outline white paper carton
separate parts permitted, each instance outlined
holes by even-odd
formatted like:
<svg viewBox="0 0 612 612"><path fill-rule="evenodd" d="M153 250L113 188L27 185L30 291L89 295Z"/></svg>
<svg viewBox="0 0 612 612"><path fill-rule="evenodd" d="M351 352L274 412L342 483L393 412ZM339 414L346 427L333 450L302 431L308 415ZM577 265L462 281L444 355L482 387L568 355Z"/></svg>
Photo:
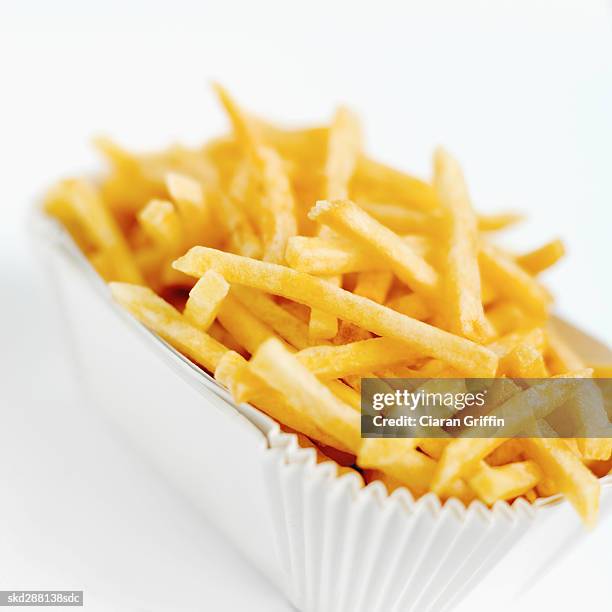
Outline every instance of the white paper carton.
<svg viewBox="0 0 612 612"><path fill-rule="evenodd" d="M75 372L91 404L106 414L158 468L301 610L385 612L392 610L440 611L451 609L478 585L499 562L505 565L506 593L517 593L531 584L584 534L584 528L567 502L554 497L531 504L519 499L515 504L498 503L491 509L476 501L467 508L454 499L443 505L431 493L415 502L405 489L389 494L380 482L363 487L356 475L337 476L335 463L317 464L314 450L299 448L296 437L282 432L276 423L249 405L236 406L227 393L209 376L137 322L111 300L108 288L98 277L67 234L56 222L36 211L31 224L51 288L57 291L75 357ZM612 512L612 478L603 479L602 520Z"/></svg>

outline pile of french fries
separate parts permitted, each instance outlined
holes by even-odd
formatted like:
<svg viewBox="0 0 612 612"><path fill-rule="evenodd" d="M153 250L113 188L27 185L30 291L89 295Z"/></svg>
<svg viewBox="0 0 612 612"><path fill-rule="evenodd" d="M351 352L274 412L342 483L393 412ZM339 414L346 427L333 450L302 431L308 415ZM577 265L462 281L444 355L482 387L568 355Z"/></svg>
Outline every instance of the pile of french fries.
<svg viewBox="0 0 612 612"><path fill-rule="evenodd" d="M564 254L558 239L519 256L493 244L494 233L518 221L516 214L478 215L473 208L459 163L444 149L435 151L431 184L370 159L363 151L360 121L349 109L339 107L329 126L295 130L283 130L242 110L221 86L214 87L231 123L231 132L194 150L177 145L158 153L134 154L103 138L96 141L111 170L97 181L79 178L62 181L48 192L46 211L61 220L100 275L109 282L114 298L145 325L215 377L238 401L252 404L298 435L301 445L314 446L321 461L331 459L368 481L382 480L390 491L405 486L417 497L432 491L443 500L455 496L467 504L476 498L491 506L497 501L565 494L589 525L597 519L600 477L612 469L611 439L510 438L478 439L362 439L360 433L360 378L366 377L402 378L519 377L590 377L598 374L555 334L549 323L551 296L537 277Z"/></svg>

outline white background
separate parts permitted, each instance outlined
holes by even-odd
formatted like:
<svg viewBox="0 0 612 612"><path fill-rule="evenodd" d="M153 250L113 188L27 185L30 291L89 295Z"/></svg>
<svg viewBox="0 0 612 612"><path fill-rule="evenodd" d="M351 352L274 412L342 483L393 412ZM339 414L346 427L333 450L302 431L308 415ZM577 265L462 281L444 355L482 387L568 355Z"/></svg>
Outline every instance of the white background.
<svg viewBox="0 0 612 612"><path fill-rule="evenodd" d="M22 226L30 203L50 181L96 164L88 142L92 134L107 133L130 147L160 146L177 139L194 144L226 127L206 84L218 78L254 111L287 122L327 120L337 102L348 102L363 115L370 150L377 156L427 176L432 147L443 143L463 160L474 198L481 209L515 208L528 213L532 220L515 233L513 243L525 249L558 235L566 240L569 256L548 279L561 313L602 339L612 343L610 271L612 204L609 163L612 159L612 16L607 3L597 0L554 0L394 2L127 2L57 2L0 2L0 260L2 385L0 391L0 589L78 588L86 590L87 610L286 610L289 606L121 439L75 398L71 371L62 359L62 340L49 315L49 298L39 288ZM606 610L612 594L612 524L603 524L519 603L522 609L574 610L591 598ZM465 605L465 610L499 610L503 593L487 593L486 586Z"/></svg>

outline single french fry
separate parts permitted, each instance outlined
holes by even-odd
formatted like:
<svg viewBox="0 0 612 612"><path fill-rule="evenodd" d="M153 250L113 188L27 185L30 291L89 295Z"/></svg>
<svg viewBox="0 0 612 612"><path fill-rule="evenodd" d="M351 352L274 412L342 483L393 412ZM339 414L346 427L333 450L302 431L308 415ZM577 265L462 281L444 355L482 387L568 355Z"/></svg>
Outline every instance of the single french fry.
<svg viewBox="0 0 612 612"><path fill-rule="evenodd" d="M517 263L524 269L532 275L536 275L549 268L565 255L565 248L561 240L556 239L534 250L517 257Z"/></svg>
<svg viewBox="0 0 612 612"><path fill-rule="evenodd" d="M384 271L377 271L361 272L358 276L356 284L353 293L371 300L380 304L384 303L393 281L393 273L388 270Z"/></svg>
<svg viewBox="0 0 612 612"><path fill-rule="evenodd" d="M246 401L251 402L254 397L258 397L265 392L267 385L263 380L255 376L247 370L243 370L233 369L234 375L231 389L235 400L240 403ZM361 396L350 387L338 380L330 380L324 380L325 386L338 398L359 413L361 406Z"/></svg>
<svg viewBox="0 0 612 612"><path fill-rule="evenodd" d="M260 126L257 121L242 111L225 88L218 83L212 83L212 87L231 122L233 130L237 139L244 148L251 153L261 142L262 136Z"/></svg>
<svg viewBox="0 0 612 612"><path fill-rule="evenodd" d="M467 480L468 484L476 493L478 497L488 505L492 505L499 500L508 500L525 494L538 484L542 478L542 471L534 461L523 461L496 467L489 467L486 463L482 463L477 471Z"/></svg>
<svg viewBox="0 0 612 612"><path fill-rule="evenodd" d="M513 350L522 344L528 344L532 346L539 352L543 352L545 348L545 334L543 328L536 327L529 330L514 331L488 344L487 347L494 352L501 358L503 358L510 354Z"/></svg>
<svg viewBox="0 0 612 612"><path fill-rule="evenodd" d="M431 481L431 490L438 495L443 495L451 484L457 479L467 476L477 468L481 460L507 440L503 438L458 438L451 441L444 449L440 460L437 465Z"/></svg>
<svg viewBox="0 0 612 612"><path fill-rule="evenodd" d="M501 213L497 214L492 214L486 215L480 214L478 217L478 227L480 231L496 231L504 229L523 220L523 216L515 213Z"/></svg>
<svg viewBox="0 0 612 612"><path fill-rule="evenodd" d="M223 219L228 239L227 249L231 252L244 256L257 258L261 256L262 252L262 248L261 241L255 232L250 220L240 207L238 207L232 198L220 193L215 201L219 210L219 217Z"/></svg>
<svg viewBox="0 0 612 612"><path fill-rule="evenodd" d="M444 253L444 272L441 281L444 311L448 329L454 333L480 342L492 336L492 330L485 316L481 298L481 285L478 261L478 232L477 219L472 207L466 184L460 167L456 160L441 148L437 148L434 158L434 187L445 213L443 220L446 230L447 243Z"/></svg>
<svg viewBox="0 0 612 612"><path fill-rule="evenodd" d="M259 147L253 159L253 164L256 170L255 176L257 191L260 195L258 205L261 216L260 226L264 249L263 259L275 263L283 263L287 240L297 234L297 222L293 194L283 161L273 149L266 147Z"/></svg>
<svg viewBox="0 0 612 612"><path fill-rule="evenodd" d="M204 247L193 247L188 253L173 263L175 268L189 275L199 277L209 268L214 268L224 276L228 282L246 285L293 300L323 310L379 335L402 341L425 355L441 359L462 372L477 376L485 377L494 375L497 367L497 357L489 350L472 342L408 317L383 306L339 288L334 287L320 279L285 267L246 258Z"/></svg>
<svg viewBox="0 0 612 612"><path fill-rule="evenodd" d="M498 300L499 296L494 287L484 279L481 279L481 299L483 306L487 307L493 304Z"/></svg>
<svg viewBox="0 0 612 612"><path fill-rule="evenodd" d="M383 164L361 155L357 161L357 165L351 181L350 191L356 198L372 202L393 202L414 209L428 213L437 211L439 204L435 193L431 185L426 182Z"/></svg>
<svg viewBox="0 0 612 612"><path fill-rule="evenodd" d="M599 364L592 364L588 365L593 369L593 378L612 378L612 364L607 364L601 363Z"/></svg>
<svg viewBox="0 0 612 612"><path fill-rule="evenodd" d="M608 461L612 456L612 438L608 437L609 438L578 438L577 440L578 448L584 461Z"/></svg>
<svg viewBox="0 0 612 612"><path fill-rule="evenodd" d="M303 349L296 354L299 360L312 372L325 379L342 378L346 376L357 374L364 374L371 371L375 368L382 368L399 364L407 364L412 363L418 358L416 354L404 345L392 339L386 338L373 338L371 339L335 346L315 346Z"/></svg>
<svg viewBox="0 0 612 612"><path fill-rule="evenodd" d="M386 302L386 306L410 317L418 320L425 321L431 317L432 313L430 308L423 298L419 295L415 293L410 293L392 299Z"/></svg>
<svg viewBox="0 0 612 612"><path fill-rule="evenodd" d="M350 237L358 241L366 250L377 253L389 266L398 277L412 288L430 294L435 290L438 280L436 271L421 257L417 254L396 234L381 224L352 202L348 200L337 200L331 201L323 200L318 202L309 213L309 218L325 224L342 235Z"/></svg>
<svg viewBox="0 0 612 612"><path fill-rule="evenodd" d="M263 242L263 256L264 260L283 264L287 238L297 234L297 223L294 198L284 162L278 153L264 142L260 125L239 108L224 88L215 83L214 88L230 118L237 137L244 147L247 158L249 175L248 179L256 198L254 208Z"/></svg>
<svg viewBox="0 0 612 612"><path fill-rule="evenodd" d="M584 362L564 340L559 335L553 327L549 324L546 329L547 351L548 364L551 374L560 374L584 368Z"/></svg>
<svg viewBox="0 0 612 612"><path fill-rule="evenodd" d="M355 455L360 445L360 416L358 412L340 400L324 385L292 354L277 339L269 339L258 348L249 363L250 370L267 381L269 385L289 399L295 407L311 418L318 427L340 442Z"/></svg>
<svg viewBox="0 0 612 612"><path fill-rule="evenodd" d="M509 438L457 438L452 440L444 449L431 483L431 491L441 495L455 479L467 476L474 471L482 460L506 442ZM488 393L488 407L494 409L499 406L503 405L519 392L517 385L509 379L498 379Z"/></svg>
<svg viewBox="0 0 612 612"><path fill-rule="evenodd" d="M374 253L364 250L354 243L346 239L336 237L332 238L296 236L288 240L285 254L286 262L292 267L300 271L316 275L325 275L344 274L355 272L384 270L389 268L388 264ZM429 249L429 241L421 236L402 236L402 240L421 257L425 257Z"/></svg>
<svg viewBox="0 0 612 612"><path fill-rule="evenodd" d="M548 295L535 279L515 262L490 244L482 242L480 247L479 258L480 269L483 276L494 288L499 295L520 304L526 311L543 320L547 316L549 301Z"/></svg>
<svg viewBox="0 0 612 612"><path fill-rule="evenodd" d="M311 309L308 332L310 341L312 342L331 339L335 337L338 332L338 319L332 314L315 308ZM340 287L342 280L339 275L324 277L324 280L335 287Z"/></svg>
<svg viewBox="0 0 612 612"><path fill-rule="evenodd" d="M363 267L369 269L372 264L357 248L352 248L348 241L340 239L331 239L316 237L295 236L288 240L285 254L286 262L292 267L303 272L318 275L324 275L341 274L354 271ZM374 262L375 267L378 264L382 269L382 262Z"/></svg>
<svg viewBox="0 0 612 612"><path fill-rule="evenodd" d="M173 204L166 200L153 199L149 201L145 207L138 212L138 220L144 231L158 249L168 256L175 256L179 254L183 241L183 231L180 218Z"/></svg>
<svg viewBox="0 0 612 612"><path fill-rule="evenodd" d="M462 377L461 373L449 366L441 360L434 359L430 359L421 366L416 369L417 377L422 378L451 378Z"/></svg>
<svg viewBox="0 0 612 612"><path fill-rule="evenodd" d="M113 173L103 181L100 187L101 193L105 200L113 211L135 213L150 199L165 197L164 176L169 168L170 160L168 156L162 153L142 155L133 154L106 137L98 137L93 140L94 145L110 163Z"/></svg>
<svg viewBox="0 0 612 612"><path fill-rule="evenodd" d="M271 338L278 338L272 329L258 318L244 305L230 294L225 297L219 309L217 317L224 328L228 330L241 346L245 347L248 352L252 354L262 343Z"/></svg>
<svg viewBox="0 0 612 612"><path fill-rule="evenodd" d="M435 468L436 463L430 458L416 450L417 439L386 438L371 439L364 439L357 455L357 463L359 467L369 469L377 469L382 471L403 484L408 486L417 497L427 493Z"/></svg>
<svg viewBox="0 0 612 612"><path fill-rule="evenodd" d="M220 360L228 349L210 336L187 322L177 310L147 287L123 283L114 282L109 285L114 299L125 308L142 323L192 360L200 364L208 370L214 372Z"/></svg>
<svg viewBox="0 0 612 612"><path fill-rule="evenodd" d="M520 439L513 438L506 441L495 449L486 458L486 462L493 467L504 465L510 463L521 461L525 458L523 457L524 451Z"/></svg>
<svg viewBox="0 0 612 612"><path fill-rule="evenodd" d="M194 286L191 290L182 315L191 323L200 329L206 331L215 319L229 291L230 287L223 277L214 270L208 270Z"/></svg>
<svg viewBox="0 0 612 612"><path fill-rule="evenodd" d="M587 526L593 526L597 519L599 503L600 486L597 479L574 453L573 454L562 440L554 438L527 438L522 441L528 455L537 462L545 475L553 481L559 491L563 493L575 508Z"/></svg>
<svg viewBox="0 0 612 612"><path fill-rule="evenodd" d="M538 484L535 488L538 496L542 498L546 498L554 496L560 493L559 489L556 485L551 478L545 476Z"/></svg>
<svg viewBox="0 0 612 612"><path fill-rule="evenodd" d="M528 324L528 319L519 305L513 302L503 300L498 302L486 310L486 316L495 329L498 335L501 336L513 331L526 327Z"/></svg>
<svg viewBox="0 0 612 612"><path fill-rule="evenodd" d="M361 398L359 393L349 386L338 380L326 380L325 384L338 398L358 412L361 410Z"/></svg>
<svg viewBox="0 0 612 612"><path fill-rule="evenodd" d="M274 301L272 297L260 291L242 286L237 285L232 288L231 293L260 320L271 328L282 338L297 349L303 349L311 345L308 335L308 325Z"/></svg>
<svg viewBox="0 0 612 612"><path fill-rule="evenodd" d="M363 201L356 200L356 204L362 208L370 215L379 222L398 234L426 233L425 234L435 233L434 229L440 216L433 214L428 214L407 208L399 204Z"/></svg>
<svg viewBox="0 0 612 612"><path fill-rule="evenodd" d="M544 378L548 376L548 372L544 360L542 353L529 342L523 342L510 351L510 353L500 360L499 375L504 375L515 378Z"/></svg>
<svg viewBox="0 0 612 612"><path fill-rule="evenodd" d="M176 173L169 173L166 177L166 186L169 194L176 205L182 222L182 229L188 246L200 244L212 244L211 226L213 225L211 212L199 182L187 176Z"/></svg>
<svg viewBox="0 0 612 612"><path fill-rule="evenodd" d="M348 109L341 106L336 112L329 130L328 148L325 169L325 178L326 184L325 191L327 199L343 199L348 198L348 189L350 180L354 172L361 147L361 129L358 118Z"/></svg>
<svg viewBox="0 0 612 612"><path fill-rule="evenodd" d="M70 179L61 182L48 196L45 205L47 210L52 214L57 207L65 206L69 209L85 232L91 242L101 251L106 253L112 268L112 280L141 284L144 281L118 225L110 212L106 207L97 189L93 183L79 179Z"/></svg>
<svg viewBox="0 0 612 612"><path fill-rule="evenodd" d="M327 434L315 424L314 420L302 411L296 408L284 395L268 385L265 379L259 377L250 370L248 362L236 352L229 351L221 359L215 371L215 378L230 391L237 402L242 403L246 394L250 403L261 409L272 418L305 435L324 444L344 448L340 442ZM244 388L249 389L245 393ZM243 387L240 391L238 387Z"/></svg>
<svg viewBox="0 0 612 612"><path fill-rule="evenodd" d="M229 349L240 354L244 357L248 356L248 351L238 343L236 339L226 330L223 327L216 319L211 325L207 331L210 336Z"/></svg>

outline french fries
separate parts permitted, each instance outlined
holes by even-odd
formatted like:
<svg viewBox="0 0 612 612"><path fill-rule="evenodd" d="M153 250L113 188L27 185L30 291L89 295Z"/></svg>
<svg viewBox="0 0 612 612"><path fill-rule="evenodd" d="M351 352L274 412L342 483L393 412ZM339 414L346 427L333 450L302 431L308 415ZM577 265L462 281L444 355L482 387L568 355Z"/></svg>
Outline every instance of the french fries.
<svg viewBox="0 0 612 612"><path fill-rule="evenodd" d="M287 397L291 397L297 408L312 419L316 425L325 431L333 431L336 439L355 454L361 445L360 428L360 414L340 400L304 366L275 339L270 339L261 345L249 363L250 370L267 381L275 389Z"/></svg>
<svg viewBox="0 0 612 612"><path fill-rule="evenodd" d="M61 219L67 219L69 223L75 221L88 242L93 245L97 252L103 254L109 267L112 271L110 278L119 281L137 283L143 283L142 276L136 265L133 257L116 221L105 205L100 194L94 185L88 181L76 179L63 181L48 194L45 204L47 210Z"/></svg>
<svg viewBox="0 0 612 612"><path fill-rule="evenodd" d="M445 273L442 278L442 293L446 306L447 328L452 332L477 341L484 341L492 335L489 322L485 318L481 295L480 271L478 265L478 232L476 215L473 211L461 170L455 159L442 149L438 149L435 154L434 165L434 185L445 212L443 223L445 225L446 243L443 256Z"/></svg>
<svg viewBox="0 0 612 612"><path fill-rule="evenodd" d="M599 483L597 479L563 441L555 438L534 438L523 440L527 454L537 462L546 476L550 478L558 490L567 496L588 526L594 526L597 517L599 501Z"/></svg>
<svg viewBox="0 0 612 612"><path fill-rule="evenodd" d="M174 262L175 269L197 278L213 267L230 282L245 285L287 298L327 312L377 334L398 340L421 351L428 356L435 357L447 362L461 371L477 376L493 376L497 367L497 358L491 351L477 344L411 318L342 289L334 287L322 279L281 266L238 256L205 247L193 247L188 253Z"/></svg>
<svg viewBox="0 0 612 612"><path fill-rule="evenodd" d="M390 268L397 276L401 280L414 289L430 295L436 287L438 280L436 271L396 234L372 218L362 209L349 200L334 200L332 201L319 201L309 213L309 218L327 225L342 235L352 238L363 245L366 250L374 252L387 262Z"/></svg>
<svg viewBox="0 0 612 612"><path fill-rule="evenodd" d="M591 380L576 394L581 378L612 377L612 365L601 363L590 368L557 332L550 317L551 297L539 277L565 253L558 239L521 255L510 253L494 244L494 233L521 220L515 213L480 215L473 208L459 163L442 148L435 150L432 184L369 158L364 151L359 120L350 110L340 106L329 125L287 131L245 112L221 86L214 86L231 124L231 132L196 149L177 145L156 153L134 154L103 138L96 143L111 165L108 174L97 181L70 178L51 189L44 207L65 225L98 273L109 283L113 298L144 325L212 375L239 402L247 401L298 435L301 446L314 447L319 461L337 461L344 472L356 470L368 482L379 479L391 490L405 486L416 497L432 492L444 500L454 497L467 504L476 498L490 506L500 501L564 494L589 526L597 519L600 477L612 469L612 409ZM437 437L371 438L361 437L361 379L374 378L388 389L436 390L446 384L465 391L471 384L464 376L485 379L488 415L505 417L496 438L454 436L440 426ZM557 438L568 424L575 435ZM437 416L449 415L447 408L438 408Z"/></svg>
<svg viewBox="0 0 612 612"><path fill-rule="evenodd" d="M210 336L186 321L178 311L148 288L136 285L115 282L110 285L111 291L114 299L135 316L138 320L189 357L213 373L219 362L228 349Z"/></svg>

